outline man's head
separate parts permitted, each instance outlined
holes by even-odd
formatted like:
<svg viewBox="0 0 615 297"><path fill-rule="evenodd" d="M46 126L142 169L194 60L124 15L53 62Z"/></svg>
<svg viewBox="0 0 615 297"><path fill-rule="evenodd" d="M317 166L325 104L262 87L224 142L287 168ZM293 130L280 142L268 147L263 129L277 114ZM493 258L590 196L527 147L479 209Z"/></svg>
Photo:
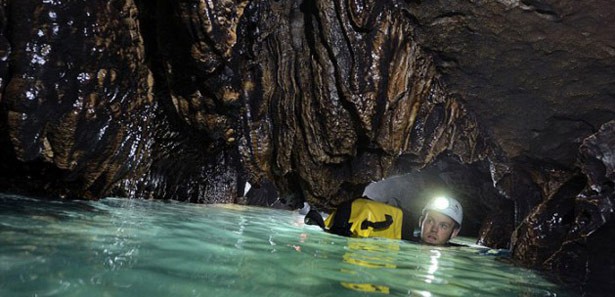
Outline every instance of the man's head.
<svg viewBox="0 0 615 297"><path fill-rule="evenodd" d="M428 203L423 210L421 218L419 220L419 226L421 229L421 240L425 243L435 245L443 245L458 234L461 226L463 215L463 211L460 203L456 199L445 197L437 197Z"/></svg>

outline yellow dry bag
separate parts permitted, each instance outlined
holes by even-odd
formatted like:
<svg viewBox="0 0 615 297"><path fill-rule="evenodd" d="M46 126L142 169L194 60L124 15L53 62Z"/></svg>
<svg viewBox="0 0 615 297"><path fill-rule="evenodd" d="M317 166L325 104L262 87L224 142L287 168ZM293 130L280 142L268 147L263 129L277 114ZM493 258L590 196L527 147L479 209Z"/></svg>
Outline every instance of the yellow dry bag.
<svg viewBox="0 0 615 297"><path fill-rule="evenodd" d="M358 199L344 203L337 208L325 221L325 227L332 233L346 236L357 237L381 237L395 239L402 239L402 229L403 213L401 209L384 203L363 198Z"/></svg>

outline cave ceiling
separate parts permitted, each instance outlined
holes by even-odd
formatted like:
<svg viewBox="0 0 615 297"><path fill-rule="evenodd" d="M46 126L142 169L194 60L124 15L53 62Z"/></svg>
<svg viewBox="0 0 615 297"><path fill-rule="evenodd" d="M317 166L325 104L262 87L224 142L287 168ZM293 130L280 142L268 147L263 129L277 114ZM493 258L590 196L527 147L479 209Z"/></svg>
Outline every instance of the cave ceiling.
<svg viewBox="0 0 615 297"><path fill-rule="evenodd" d="M416 17L419 44L434 55L437 67L447 85L450 92L461 97L468 108L474 112L509 157L526 156L535 159L547 159L570 166L575 160L579 145L583 138L596 131L604 123L615 118L615 28L611 21L615 16L615 7L607 1L500 1L424 1L412 2L412 15Z"/></svg>

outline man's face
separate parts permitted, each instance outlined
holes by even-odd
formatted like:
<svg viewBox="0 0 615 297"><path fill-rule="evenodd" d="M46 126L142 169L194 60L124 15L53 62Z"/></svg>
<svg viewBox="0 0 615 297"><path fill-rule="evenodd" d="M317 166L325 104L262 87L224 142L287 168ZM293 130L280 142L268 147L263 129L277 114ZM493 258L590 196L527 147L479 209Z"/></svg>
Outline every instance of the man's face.
<svg viewBox="0 0 615 297"><path fill-rule="evenodd" d="M447 243L449 239L457 235L459 229L455 227L455 222L449 217L441 213L430 210L426 212L420 225L421 229L421 240L425 243L433 245L443 245Z"/></svg>

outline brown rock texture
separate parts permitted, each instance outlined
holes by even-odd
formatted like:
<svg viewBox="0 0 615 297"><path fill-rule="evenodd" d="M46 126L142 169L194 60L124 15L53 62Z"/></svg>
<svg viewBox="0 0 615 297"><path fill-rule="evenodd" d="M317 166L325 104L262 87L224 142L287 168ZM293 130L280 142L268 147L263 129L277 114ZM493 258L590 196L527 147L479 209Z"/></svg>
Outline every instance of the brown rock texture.
<svg viewBox="0 0 615 297"><path fill-rule="evenodd" d="M363 187L372 181L386 177L397 157L408 154L419 167L432 161L442 152L449 151L468 162L483 158L489 153L487 143L473 118L455 98L447 94L438 77L431 59L423 52L413 38L413 29L403 10L387 9L375 3L373 9L361 9L348 2L313 2L313 3L271 2L271 7L260 9L277 13L274 19L264 17L254 25L264 38L248 47L257 60L262 62L243 76L257 79L244 85L250 104L246 106L243 135L239 140L243 162L252 174L257 174L256 181L262 176L273 180L281 193L295 195L295 200L306 201L316 205L330 206L360 195Z"/></svg>
<svg viewBox="0 0 615 297"><path fill-rule="evenodd" d="M4 50L2 88L3 121L17 159L24 162L37 161L49 164L65 173L67 182L76 183L68 189L58 189L61 193L70 192L85 198L97 198L103 193L108 193L116 182L123 179L135 179L148 170L149 148L152 144L152 120L155 107L152 91L153 77L144 63L144 50L134 3L104 3L94 1L56 5L46 2L29 1L21 2L4 1L3 6L3 46Z"/></svg>

